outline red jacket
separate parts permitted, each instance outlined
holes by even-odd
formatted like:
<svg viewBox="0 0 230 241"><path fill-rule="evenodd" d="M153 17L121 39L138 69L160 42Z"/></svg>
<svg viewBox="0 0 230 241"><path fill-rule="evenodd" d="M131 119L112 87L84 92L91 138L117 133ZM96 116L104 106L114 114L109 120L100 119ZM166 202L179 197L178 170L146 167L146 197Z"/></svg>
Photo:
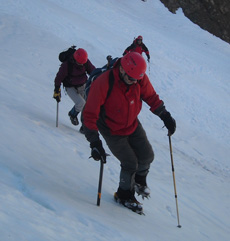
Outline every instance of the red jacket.
<svg viewBox="0 0 230 241"><path fill-rule="evenodd" d="M150 107L150 109L153 113L158 107L162 106L163 102L156 93L146 74L144 75L143 79L136 84L131 85L127 85L120 79L119 74L119 65L120 59L115 64L113 69L114 81L113 87L111 93L108 98L106 98L109 87L109 71L107 71L101 75L92 83L86 103L84 109L83 116L84 124L88 129L96 131L98 130L97 124L97 120L99 119L101 108L101 106L104 106L105 116L106 116L105 121L106 125L109 129L112 135L129 135L134 132L137 127L138 123L137 117L142 107L142 100L146 102Z"/></svg>

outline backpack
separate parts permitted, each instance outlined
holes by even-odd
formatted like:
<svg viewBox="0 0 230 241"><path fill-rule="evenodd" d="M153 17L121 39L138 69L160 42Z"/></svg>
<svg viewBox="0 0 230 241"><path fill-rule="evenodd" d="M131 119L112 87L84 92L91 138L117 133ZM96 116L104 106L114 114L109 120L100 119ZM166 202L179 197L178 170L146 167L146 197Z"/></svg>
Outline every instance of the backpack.
<svg viewBox="0 0 230 241"><path fill-rule="evenodd" d="M76 46L72 45L74 46L72 46L69 48L67 49L69 50L64 51L59 54L59 58L60 62L64 62L68 60L69 60L69 59L73 54L76 50Z"/></svg>
<svg viewBox="0 0 230 241"><path fill-rule="evenodd" d="M65 80L66 82L69 78L70 79L71 74L73 69L73 63L72 63L69 61L70 59L73 55L73 54L76 50L76 46L72 45L74 46L72 46L66 50L60 53L59 54L58 59L59 57L60 62L62 62L62 63L66 61L68 61L68 75L66 79Z"/></svg>
<svg viewBox="0 0 230 241"><path fill-rule="evenodd" d="M112 69L115 62L117 61L118 57L117 57L113 59L111 55L108 55L106 59L107 59L108 63L105 65L103 67L94 69L92 73L90 75L86 83L85 92L85 99L87 99L90 88L93 81L95 81L96 78L106 71L108 71ZM105 98L108 98L112 90L114 82L114 78L113 73L114 72L110 71L109 76L109 88L107 93L107 97Z"/></svg>

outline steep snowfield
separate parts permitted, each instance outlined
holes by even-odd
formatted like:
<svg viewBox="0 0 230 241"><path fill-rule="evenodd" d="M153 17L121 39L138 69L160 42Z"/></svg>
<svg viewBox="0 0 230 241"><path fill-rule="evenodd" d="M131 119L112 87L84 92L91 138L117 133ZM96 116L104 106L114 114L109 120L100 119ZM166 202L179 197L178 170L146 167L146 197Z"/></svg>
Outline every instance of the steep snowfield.
<svg viewBox="0 0 230 241"><path fill-rule="evenodd" d="M0 0L0 104L1 108L0 115L0 240L46 241L99 240L143 240L172 241L215 240L228 241L230 233L230 202L229 133L230 125L229 102L230 50L229 45L190 22L180 10L174 15L169 12L160 1L148 1L132 0L120 1L108 0L104 1L54 0L45 1L41 0ZM139 117L155 150L155 160L151 167L148 179L148 183L152 193L150 199L143 201L145 216L140 216L120 206L113 201L113 195L118 185L120 167L117 159L111 155L104 168L101 207L96 206L99 171L99 163L88 158L90 154L89 144L83 135L78 132L79 128L71 125L67 115L73 104L62 89L62 101L59 106L59 128L55 127L56 103L53 97L53 81L59 66L58 53L74 44L87 50L91 61L98 67L104 65L108 54L119 58L127 46L140 34L144 37L144 42L150 51L151 59L147 72L156 90L177 122L177 130L172 139L175 172L181 229L177 228L177 218L167 131L159 118L153 115L145 103ZM106 145L106 152L110 152Z"/></svg>

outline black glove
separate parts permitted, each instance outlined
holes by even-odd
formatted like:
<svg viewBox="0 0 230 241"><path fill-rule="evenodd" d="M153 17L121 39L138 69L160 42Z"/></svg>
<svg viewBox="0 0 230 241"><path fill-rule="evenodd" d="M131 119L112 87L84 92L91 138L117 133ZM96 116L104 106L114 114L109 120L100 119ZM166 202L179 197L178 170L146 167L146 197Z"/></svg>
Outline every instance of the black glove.
<svg viewBox="0 0 230 241"><path fill-rule="evenodd" d="M55 87L53 96L54 100L55 98L58 103L61 101L61 91L60 87L55 86Z"/></svg>
<svg viewBox="0 0 230 241"><path fill-rule="evenodd" d="M176 121L174 120L169 112L165 110L160 116L159 116L164 123L169 132L169 134L168 132L169 136L173 135L174 131L175 133L176 127Z"/></svg>
<svg viewBox="0 0 230 241"><path fill-rule="evenodd" d="M96 161L101 160L104 162L102 163L106 163L106 154L104 148L103 148L101 140L100 140L90 143L90 146L92 150L91 151L91 155Z"/></svg>
<svg viewBox="0 0 230 241"><path fill-rule="evenodd" d="M147 60L149 64L150 61L150 55L147 55Z"/></svg>
<svg viewBox="0 0 230 241"><path fill-rule="evenodd" d="M109 54L106 58L109 63L112 59L112 56L110 55Z"/></svg>

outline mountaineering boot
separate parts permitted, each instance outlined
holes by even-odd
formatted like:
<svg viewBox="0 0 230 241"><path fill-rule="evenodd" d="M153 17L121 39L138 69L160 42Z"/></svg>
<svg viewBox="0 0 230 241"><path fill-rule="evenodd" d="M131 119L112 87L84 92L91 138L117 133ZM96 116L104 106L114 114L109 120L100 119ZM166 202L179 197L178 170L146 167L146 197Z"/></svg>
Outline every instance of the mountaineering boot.
<svg viewBox="0 0 230 241"><path fill-rule="evenodd" d="M77 124L78 126L79 122L77 116L77 115L80 113L76 111L74 106L69 112L68 114L70 118L72 124L76 126Z"/></svg>
<svg viewBox="0 0 230 241"><path fill-rule="evenodd" d="M119 187L117 192L114 193L114 197L115 201L121 204L127 208L141 215L141 214L145 214L143 212L143 208L141 204L136 199L134 195L134 192L132 192L129 190L123 190Z"/></svg>
<svg viewBox="0 0 230 241"><path fill-rule="evenodd" d="M137 174L135 176L135 182L134 187L135 191L137 194L142 196L142 199L147 198L151 197L150 196L150 190L147 185L146 180L146 176L141 176Z"/></svg>
<svg viewBox="0 0 230 241"><path fill-rule="evenodd" d="M147 200L150 196L150 189L146 186L141 186L140 184L136 183L135 182L134 187L135 191L137 194L142 196L142 199L147 198Z"/></svg>
<svg viewBox="0 0 230 241"><path fill-rule="evenodd" d="M84 128L83 125L82 125L79 130L80 133L85 134Z"/></svg>

